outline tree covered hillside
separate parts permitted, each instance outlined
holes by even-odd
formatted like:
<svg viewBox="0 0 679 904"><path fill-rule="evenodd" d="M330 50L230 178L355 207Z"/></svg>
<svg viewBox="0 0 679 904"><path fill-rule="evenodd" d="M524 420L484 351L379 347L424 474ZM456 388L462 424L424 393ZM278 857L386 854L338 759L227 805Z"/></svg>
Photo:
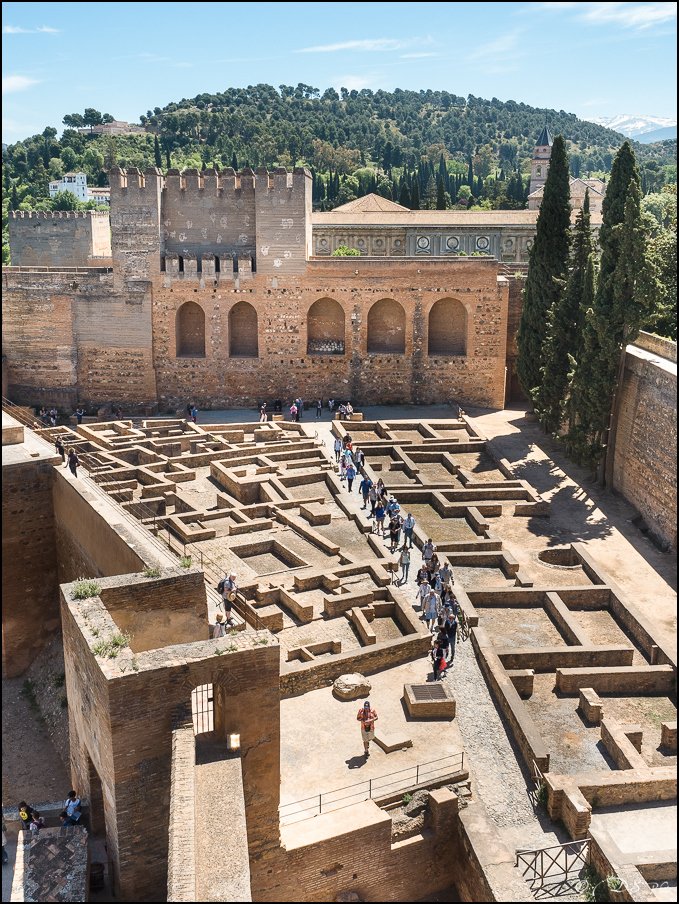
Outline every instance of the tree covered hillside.
<svg viewBox="0 0 679 904"><path fill-rule="evenodd" d="M114 119L91 108L64 117L66 128L58 141L55 127L49 126L40 134L8 147L3 154L3 231L8 209L48 209L55 204L49 200L48 182L76 169L86 172L89 186L105 186L111 165L172 168L308 165L314 174L314 206L328 208L373 191L413 208L520 208L525 206L532 153L536 139L545 124L566 139L571 175L606 175L625 136L565 112L531 107L520 102L457 96L446 91L350 91L320 90L304 84L276 88L262 84L194 97L151 110L139 118L147 133L115 136L92 133L94 126ZM676 140L647 145L633 143L640 165L644 193L659 191L665 184L676 181ZM59 204L76 202L61 197Z"/></svg>

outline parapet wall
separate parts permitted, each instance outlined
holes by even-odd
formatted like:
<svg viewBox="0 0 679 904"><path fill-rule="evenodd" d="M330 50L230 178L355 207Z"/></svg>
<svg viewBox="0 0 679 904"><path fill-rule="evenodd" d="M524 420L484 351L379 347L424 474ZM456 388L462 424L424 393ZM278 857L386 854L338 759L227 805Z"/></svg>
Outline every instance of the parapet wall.
<svg viewBox="0 0 679 904"><path fill-rule="evenodd" d="M667 545L677 549L677 401L676 344L643 333L640 342L627 348L619 411L614 467L614 488L620 492L639 510L650 530Z"/></svg>
<svg viewBox="0 0 679 904"><path fill-rule="evenodd" d="M10 253L12 266L87 267L90 257L107 258L111 256L111 246L109 216L108 212L96 211L16 211L9 214Z"/></svg>

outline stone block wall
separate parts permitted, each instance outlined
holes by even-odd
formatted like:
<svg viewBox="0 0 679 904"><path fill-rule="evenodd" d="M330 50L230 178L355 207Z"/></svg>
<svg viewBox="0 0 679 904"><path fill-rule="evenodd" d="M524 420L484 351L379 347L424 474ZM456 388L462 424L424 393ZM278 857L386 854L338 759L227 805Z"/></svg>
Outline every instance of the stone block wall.
<svg viewBox="0 0 679 904"><path fill-rule="evenodd" d="M62 211L34 212L16 211L9 214L10 257L13 266L72 267L87 267L89 257L111 257L111 245L108 212L90 211Z"/></svg>
<svg viewBox="0 0 679 904"><path fill-rule="evenodd" d="M52 474L54 466L62 462L58 455L50 456L49 452L40 459L8 464L3 462L2 475L3 643L2 676L12 677L22 674L58 629L60 620L57 581L57 550L55 538L55 521L52 497Z"/></svg>
<svg viewBox="0 0 679 904"><path fill-rule="evenodd" d="M677 399L676 364L671 363L672 354L676 363L676 344L657 339L654 343L642 338L644 344L653 346L652 354L658 355L655 360L644 350L638 353L633 345L627 348L619 409L614 467L614 488L620 492L638 509L651 531L670 547L676 550L677 542ZM664 352L668 357L659 357L658 351Z"/></svg>

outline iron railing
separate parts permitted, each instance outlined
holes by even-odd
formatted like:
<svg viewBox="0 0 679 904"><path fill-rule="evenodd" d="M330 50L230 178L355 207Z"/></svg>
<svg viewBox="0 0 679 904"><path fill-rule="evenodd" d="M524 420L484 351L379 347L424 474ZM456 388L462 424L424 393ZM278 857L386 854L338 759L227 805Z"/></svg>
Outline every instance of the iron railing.
<svg viewBox="0 0 679 904"><path fill-rule="evenodd" d="M564 876L567 882L570 873L579 872L582 868L587 866L589 857L589 838L573 841L540 849L524 850L516 850L516 867L523 866L523 876L529 884L541 886L545 884L545 879L553 879L558 876Z"/></svg>
<svg viewBox="0 0 679 904"><path fill-rule="evenodd" d="M428 763L415 765L386 775L366 780L328 792L324 792L307 798L280 805L279 810L281 821L288 824L347 807L364 800L386 797L419 785L441 780L464 770L464 751Z"/></svg>

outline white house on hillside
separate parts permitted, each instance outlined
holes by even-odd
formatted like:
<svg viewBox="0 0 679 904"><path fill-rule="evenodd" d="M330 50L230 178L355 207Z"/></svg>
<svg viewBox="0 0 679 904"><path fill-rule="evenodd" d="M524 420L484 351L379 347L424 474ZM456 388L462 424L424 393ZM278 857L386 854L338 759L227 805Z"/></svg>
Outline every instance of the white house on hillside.
<svg viewBox="0 0 679 904"><path fill-rule="evenodd" d="M87 181L86 174L81 172L69 172L64 175L61 180L54 181L49 183L49 192L51 198L55 197L59 192L69 191L76 195L79 201L88 202Z"/></svg>

